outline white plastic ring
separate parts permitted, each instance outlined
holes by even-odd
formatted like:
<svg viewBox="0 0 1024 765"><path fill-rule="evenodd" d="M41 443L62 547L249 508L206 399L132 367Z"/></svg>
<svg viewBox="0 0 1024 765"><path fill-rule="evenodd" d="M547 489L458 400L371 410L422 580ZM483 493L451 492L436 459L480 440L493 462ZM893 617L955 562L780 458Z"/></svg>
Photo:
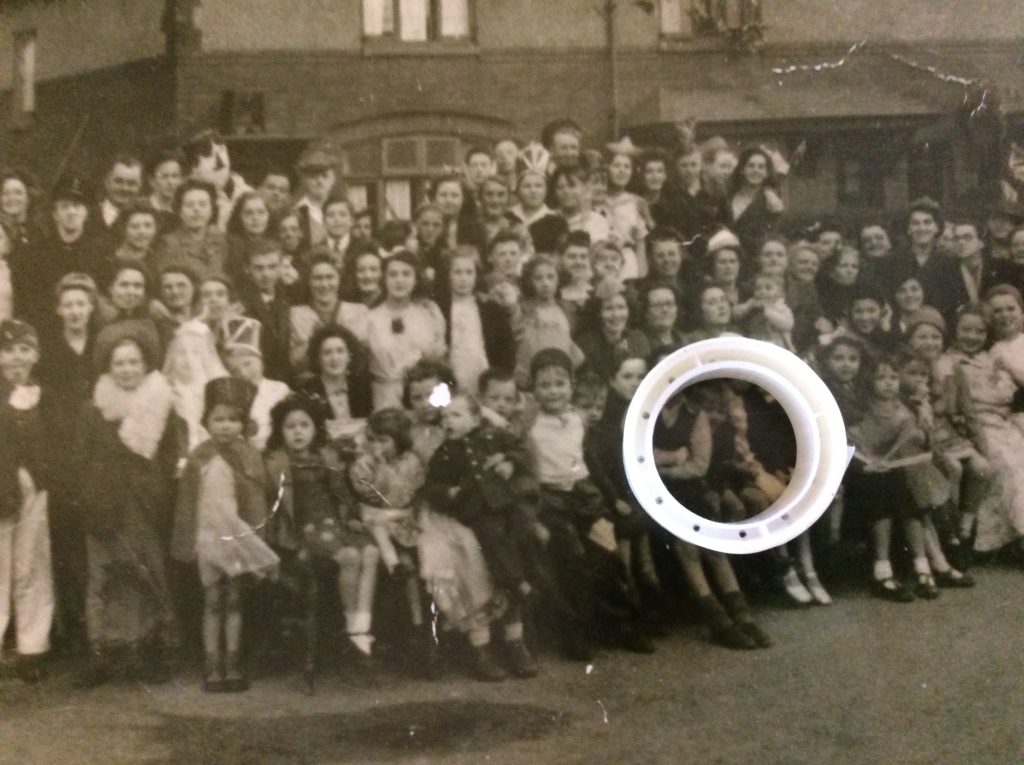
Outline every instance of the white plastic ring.
<svg viewBox="0 0 1024 765"><path fill-rule="evenodd" d="M848 446L845 425L837 403L823 381L799 357L773 344L736 336L711 339L685 346L662 360L645 376L631 402L624 421L623 456L627 478L637 500L657 522L681 539L711 550L727 553L756 553L787 543L808 529L827 509L837 491L853 452ZM761 387L779 401L793 425L797 450L794 472L783 494L765 511L749 520L731 523L715 521L692 512L673 497L660 476L654 460L653 435L660 410L678 390L702 381L722 378L743 380Z"/></svg>

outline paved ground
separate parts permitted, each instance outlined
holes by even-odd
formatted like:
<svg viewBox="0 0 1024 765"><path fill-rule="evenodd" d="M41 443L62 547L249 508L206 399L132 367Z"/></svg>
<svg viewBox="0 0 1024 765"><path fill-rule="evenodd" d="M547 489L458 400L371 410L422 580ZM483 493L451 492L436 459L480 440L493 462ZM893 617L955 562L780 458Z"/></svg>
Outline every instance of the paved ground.
<svg viewBox="0 0 1024 765"><path fill-rule="evenodd" d="M898 605L871 600L859 592L843 596L829 609L764 611L763 622L778 642L767 651L736 653L708 646L697 628L686 628L663 642L653 658L605 651L589 668L548 657L538 680L487 685L456 677L435 684L388 677L378 689L353 689L336 676L323 677L316 697L304 697L296 677L262 679L250 693L232 697L203 695L192 676L161 687L120 684L88 692L71 690L66 673L31 688L14 681L0 681L0 763L433 763L1020 763L1024 762L1024 573L993 567L980 571L977 590L944 593L939 602Z"/></svg>

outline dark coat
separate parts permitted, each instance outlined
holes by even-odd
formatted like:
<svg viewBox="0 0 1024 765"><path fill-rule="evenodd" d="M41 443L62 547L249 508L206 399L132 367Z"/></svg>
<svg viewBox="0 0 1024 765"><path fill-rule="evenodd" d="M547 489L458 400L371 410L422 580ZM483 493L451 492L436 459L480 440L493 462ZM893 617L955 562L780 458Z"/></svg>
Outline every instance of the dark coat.
<svg viewBox="0 0 1024 765"><path fill-rule="evenodd" d="M435 510L451 515L468 526L482 516L516 507L530 484L523 480L528 474L529 459L521 441L507 431L484 423L461 439L445 441L434 454L429 463L423 495ZM516 468L511 480L504 479L493 470L483 468L487 459L496 454L503 454ZM448 490L454 487L460 488L458 494L451 498Z"/></svg>
<svg viewBox="0 0 1024 765"><path fill-rule="evenodd" d="M63 276L71 272L84 272L93 278L102 292L111 277L99 236L88 229L80 238L70 243L64 242L53 230L39 238L35 245L15 248L10 255L10 263L15 315L33 325L40 333L45 334L56 329L58 322L54 309L56 303L55 287Z"/></svg>
<svg viewBox="0 0 1024 765"><path fill-rule="evenodd" d="M292 371L290 355L290 305L279 291L269 303L264 301L257 288L247 282L240 290L239 297L247 316L257 319L261 325L260 343L264 366L264 374L268 379L290 382L292 378Z"/></svg>
<svg viewBox="0 0 1024 765"><path fill-rule="evenodd" d="M516 346L508 311L499 305L477 296L476 301L480 315L486 357L491 368L511 370L515 367ZM446 321L446 342L450 347L452 326L451 317L451 296L442 297L438 304Z"/></svg>
<svg viewBox="0 0 1024 765"><path fill-rule="evenodd" d="M268 539L274 546L287 550L298 550L303 543L302 520L295 506L295 499L293 473L289 456L282 450L274 450L267 455L265 460L266 468L275 500L280 491L280 500L268 526ZM323 447L313 459L327 470L330 496L336 508L339 519L358 518L357 502L348 482L347 467L343 464L336 451L329 447Z"/></svg>
<svg viewBox="0 0 1024 765"><path fill-rule="evenodd" d="M215 456L220 454L231 467L234 475L238 515L244 522L257 531L265 524L269 516L268 496L273 489L260 452L242 437L235 442L226 446L209 440L196 447L190 455L179 483L170 552L173 558L188 564L196 559L197 526L199 509L198 504L202 467Z"/></svg>
<svg viewBox="0 0 1024 765"><path fill-rule="evenodd" d="M936 308L948 322L954 318L960 299L961 292L964 288L958 258L935 252L921 266L911 252L905 252L898 255L893 274L894 285L911 276L916 276L922 285L926 304Z"/></svg>
<svg viewBox="0 0 1024 765"><path fill-rule="evenodd" d="M367 373L361 374L349 374L348 387L349 406L351 417L359 419L369 417L373 410L370 378ZM310 374L301 377L296 386L296 390L307 395L314 396L329 401L322 379L318 376Z"/></svg>
<svg viewBox="0 0 1024 765"><path fill-rule="evenodd" d="M49 405L48 397L44 391L37 406L25 411L16 409L8 403L14 387L0 379L0 472L0 518L8 518L18 513L22 503L21 491L17 473L22 466L28 471L39 491L48 488L51 478L51 456L49 432L45 427L46 422L45 413Z"/></svg>
<svg viewBox="0 0 1024 765"><path fill-rule="evenodd" d="M149 460L129 450L119 438L119 422L108 422L90 400L84 408L79 426L73 470L81 480L79 503L85 530L100 537L142 523L154 528L166 541L172 515L173 477L179 456L184 453L188 435L184 422L173 412L169 415L159 447L153 459Z"/></svg>
<svg viewBox="0 0 1024 765"><path fill-rule="evenodd" d="M731 220L729 227L742 243L745 257L744 264L748 272L752 271L757 246L763 237L775 228L782 214L769 210L763 187L758 190L750 204L737 218L732 218L732 211L731 200L726 206Z"/></svg>

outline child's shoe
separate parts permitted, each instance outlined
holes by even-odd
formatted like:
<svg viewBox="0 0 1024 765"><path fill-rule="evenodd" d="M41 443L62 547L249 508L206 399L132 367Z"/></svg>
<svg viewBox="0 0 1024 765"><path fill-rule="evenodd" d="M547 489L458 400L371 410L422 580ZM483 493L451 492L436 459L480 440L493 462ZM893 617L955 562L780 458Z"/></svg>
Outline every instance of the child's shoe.
<svg viewBox="0 0 1024 765"><path fill-rule="evenodd" d="M535 677L538 673L538 666L522 640L514 640L506 643L506 648L513 676L523 679Z"/></svg>
<svg viewBox="0 0 1024 765"><path fill-rule="evenodd" d="M976 583L973 577L955 568L951 568L945 571L935 571L934 578L937 586L941 588L969 588L974 587Z"/></svg>
<svg viewBox="0 0 1024 765"><path fill-rule="evenodd" d="M223 668L220 655L216 653L207 653L204 657L203 682L203 691L210 693L220 693L226 691L225 680Z"/></svg>
<svg viewBox="0 0 1024 765"><path fill-rule="evenodd" d="M829 594L822 584L816 572L811 572L805 576L805 584L815 603L821 605L830 605L832 600Z"/></svg>
<svg viewBox="0 0 1024 765"><path fill-rule="evenodd" d="M799 577L795 568L790 567L782 578L782 582L784 590L793 603L800 606L806 606L814 602L814 598L808 588L801 582Z"/></svg>
<svg viewBox="0 0 1024 765"><path fill-rule="evenodd" d="M875 596L893 602L906 603L914 601L914 594L905 586L893 577L885 577L887 578L873 580L872 591Z"/></svg>
<svg viewBox="0 0 1024 765"><path fill-rule="evenodd" d="M90 653L86 667L73 679L72 684L74 688L85 689L97 687L109 681L112 675L111 666L106 656L100 649L94 648Z"/></svg>
<svg viewBox="0 0 1024 765"><path fill-rule="evenodd" d="M32 655L30 656L19 656L16 665L15 671L18 678L23 682L29 684L34 684L40 682L46 678L46 669L42 655Z"/></svg>
<svg viewBox="0 0 1024 765"><path fill-rule="evenodd" d="M235 651L228 651L225 656L224 669L224 690L227 692L240 692L247 691L251 685L242 668L239 652Z"/></svg>
<svg viewBox="0 0 1024 765"><path fill-rule="evenodd" d="M773 641L761 627L752 621L737 623L739 630L752 639L758 648L768 648L773 645Z"/></svg>
<svg viewBox="0 0 1024 765"><path fill-rule="evenodd" d="M939 591L934 577L929 573L919 573L916 578L916 582L914 586L914 595L922 599L933 600L939 597Z"/></svg>
<svg viewBox="0 0 1024 765"><path fill-rule="evenodd" d="M758 645L752 636L747 634L739 625L733 624L713 626L711 632L711 641L725 647L736 650L752 650L758 648Z"/></svg>
<svg viewBox="0 0 1024 765"><path fill-rule="evenodd" d="M471 672L474 676L481 681L490 682L497 682L507 679L507 674L493 659L487 646L472 646Z"/></svg>

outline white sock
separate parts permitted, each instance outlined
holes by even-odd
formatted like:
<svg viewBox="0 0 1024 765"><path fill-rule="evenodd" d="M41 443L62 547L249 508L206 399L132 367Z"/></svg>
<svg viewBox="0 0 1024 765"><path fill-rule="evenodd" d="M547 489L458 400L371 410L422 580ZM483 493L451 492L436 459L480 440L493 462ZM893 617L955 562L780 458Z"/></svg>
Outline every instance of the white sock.
<svg viewBox="0 0 1024 765"><path fill-rule="evenodd" d="M879 581L891 578L893 577L893 569L889 560L874 561L874 578Z"/></svg>
<svg viewBox="0 0 1024 765"><path fill-rule="evenodd" d="M931 571L927 557L924 556L914 559L913 566L915 573L921 575L925 574L930 575Z"/></svg>
<svg viewBox="0 0 1024 765"><path fill-rule="evenodd" d="M504 637L506 642L521 641L523 636L523 626L522 622L515 622L504 625Z"/></svg>

